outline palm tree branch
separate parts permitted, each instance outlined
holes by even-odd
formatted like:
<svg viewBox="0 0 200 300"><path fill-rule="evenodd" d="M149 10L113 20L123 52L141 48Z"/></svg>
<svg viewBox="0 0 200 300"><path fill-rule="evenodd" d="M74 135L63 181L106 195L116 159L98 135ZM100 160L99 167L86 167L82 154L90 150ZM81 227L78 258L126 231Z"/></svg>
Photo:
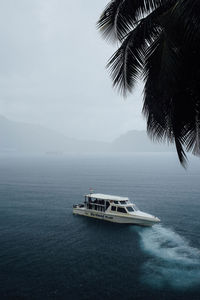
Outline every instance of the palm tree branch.
<svg viewBox="0 0 200 300"><path fill-rule="evenodd" d="M99 21L97 22L97 26L101 31L104 37L109 40L118 40L122 41L125 35L137 25L137 22L150 13L158 8L162 6L163 1L159 0L153 0L149 1L145 0L114 0L108 4L100 17ZM166 0L163 2L167 2L170 0Z"/></svg>
<svg viewBox="0 0 200 300"><path fill-rule="evenodd" d="M161 29L157 21L156 15L154 11L145 18L142 19L136 28L131 31L126 37L123 42L121 46L113 55L110 59L107 65L111 72L111 76L113 80L113 86L118 87L120 92L125 96L127 91L131 91L140 75L144 66L144 62L145 52L152 40L160 33Z"/></svg>

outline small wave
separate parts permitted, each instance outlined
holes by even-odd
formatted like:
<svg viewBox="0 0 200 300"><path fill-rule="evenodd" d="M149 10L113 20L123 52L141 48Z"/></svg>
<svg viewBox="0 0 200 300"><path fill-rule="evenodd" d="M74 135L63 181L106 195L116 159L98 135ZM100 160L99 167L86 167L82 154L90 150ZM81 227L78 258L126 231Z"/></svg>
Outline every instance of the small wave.
<svg viewBox="0 0 200 300"><path fill-rule="evenodd" d="M160 288L164 286L170 286L174 288L183 289L195 286L200 284L200 252L198 249L191 247L185 239L170 229L163 227L160 225L156 225L151 228L137 231L141 238L141 248L150 256L146 263L142 266L142 281L152 286Z"/></svg>

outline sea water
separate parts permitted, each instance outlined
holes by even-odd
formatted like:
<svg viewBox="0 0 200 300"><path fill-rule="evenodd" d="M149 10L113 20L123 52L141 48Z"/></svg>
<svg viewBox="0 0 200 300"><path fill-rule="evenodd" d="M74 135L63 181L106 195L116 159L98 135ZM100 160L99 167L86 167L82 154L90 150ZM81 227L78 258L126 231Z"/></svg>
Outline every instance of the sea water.
<svg viewBox="0 0 200 300"><path fill-rule="evenodd" d="M200 160L191 158L187 171L179 165L176 154L141 153L139 154L60 155L22 156L0 155L0 299L128 299L200 299L200 164ZM89 187L98 192L130 197L140 209L159 217L162 223L151 228L146 228L130 225L121 225L74 215L72 213L72 205L83 201L83 195L89 192Z"/></svg>

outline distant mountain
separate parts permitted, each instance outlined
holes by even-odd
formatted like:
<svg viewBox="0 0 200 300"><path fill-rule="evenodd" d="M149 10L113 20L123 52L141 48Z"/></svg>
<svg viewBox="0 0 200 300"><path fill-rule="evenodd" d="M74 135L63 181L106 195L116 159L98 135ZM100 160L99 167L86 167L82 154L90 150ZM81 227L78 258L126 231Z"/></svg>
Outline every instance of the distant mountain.
<svg viewBox="0 0 200 300"><path fill-rule="evenodd" d="M148 137L146 131L142 131L132 130L120 136L119 138L115 139L111 145L111 151L124 152L170 152L175 151L173 147L166 144L154 142Z"/></svg>
<svg viewBox="0 0 200 300"><path fill-rule="evenodd" d="M4 117L0 116L0 151L4 151L27 152L45 152L49 154L53 154L65 152L90 152L105 151L108 147L107 143L92 141L82 141L66 137L58 132L45 128L39 125L36 125L18 122L11 121Z"/></svg>
<svg viewBox="0 0 200 300"><path fill-rule="evenodd" d="M20 152L36 153L59 154L69 152L76 152L80 153L85 152L148 152L174 151L172 147L167 147L166 145L153 143L147 136L145 131L135 131L137 130L130 131L110 143L94 141L81 140L69 138L55 131L43 127L39 125L28 124L24 123L11 121L0 115L0 152Z"/></svg>

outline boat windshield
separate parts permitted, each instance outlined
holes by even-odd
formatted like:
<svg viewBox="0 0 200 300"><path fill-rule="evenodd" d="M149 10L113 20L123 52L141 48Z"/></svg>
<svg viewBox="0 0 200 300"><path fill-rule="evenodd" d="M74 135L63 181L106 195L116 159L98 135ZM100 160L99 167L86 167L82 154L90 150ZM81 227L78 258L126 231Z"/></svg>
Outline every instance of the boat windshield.
<svg viewBox="0 0 200 300"><path fill-rule="evenodd" d="M129 212L133 212L134 210L132 206L128 206L126 207Z"/></svg>

